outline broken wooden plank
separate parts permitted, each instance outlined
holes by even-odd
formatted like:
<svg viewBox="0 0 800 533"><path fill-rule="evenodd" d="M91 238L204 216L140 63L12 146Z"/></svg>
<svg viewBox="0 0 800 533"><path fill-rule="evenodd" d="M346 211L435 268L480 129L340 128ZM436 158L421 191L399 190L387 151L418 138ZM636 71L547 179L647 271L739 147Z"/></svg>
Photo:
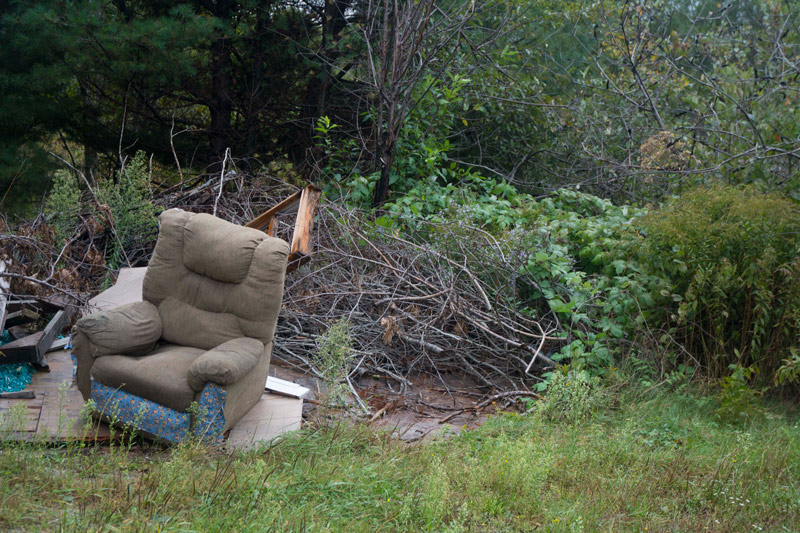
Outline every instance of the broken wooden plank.
<svg viewBox="0 0 800 533"><path fill-rule="evenodd" d="M69 344L70 340L69 336L58 339L55 339L50 346L46 351L49 352L63 349Z"/></svg>
<svg viewBox="0 0 800 533"><path fill-rule="evenodd" d="M29 391L20 391L12 392L0 393L0 399L36 399L35 392L27 390Z"/></svg>
<svg viewBox="0 0 800 533"><path fill-rule="evenodd" d="M44 329L42 338L39 344L37 344L37 358L36 363L44 366L48 366L44 357L46 352L52 344L56 337L68 324L72 314L72 308L67 307L57 313Z"/></svg>
<svg viewBox="0 0 800 533"><path fill-rule="evenodd" d="M304 189L299 205L286 272L289 273L310 261L310 256L312 252L311 236L315 212L321 197L322 190L314 186L309 186Z"/></svg>
<svg viewBox="0 0 800 533"><path fill-rule="evenodd" d="M291 246L291 253L300 253L308 256L311 252L311 232L313 228L313 218L322 193L319 188L312 186L308 186L303 190L298 209L298 213L293 235Z"/></svg>
<svg viewBox="0 0 800 533"><path fill-rule="evenodd" d="M323 191L315 185L309 185L302 190L288 197L246 224L246 227L250 227L264 231L269 235L274 237L276 233L276 227L273 220L276 215L297 212L297 216L293 232L290 254L288 258L286 273L289 273L310 261L311 247L311 234L313 227L313 219Z"/></svg>
<svg viewBox="0 0 800 533"><path fill-rule="evenodd" d="M32 310L27 308L24 308L17 311L7 313L5 327L7 328L35 321L41 318L39 314Z"/></svg>
<svg viewBox="0 0 800 533"><path fill-rule="evenodd" d="M7 302L10 283L8 279L4 277L0 277L0 335L5 328L7 308ZM6 262L0 259L0 274L4 273L6 269Z"/></svg>
<svg viewBox="0 0 800 533"><path fill-rule="evenodd" d="M300 201L301 197L303 191L298 191L277 204L260 215L246 224L245 227L249 227L264 231L264 229L269 227L274 216L280 213L288 212L295 207L295 204Z"/></svg>
<svg viewBox="0 0 800 533"><path fill-rule="evenodd" d="M34 299L24 299L20 300L11 298L9 298L7 302L8 312L17 311L25 307L30 308L39 302Z"/></svg>
<svg viewBox="0 0 800 533"><path fill-rule="evenodd" d="M46 368L47 364L44 355L53 343L54 339L68 323L73 310L68 308L58 312L50 321L44 330L0 346L0 362L7 363L31 362Z"/></svg>
<svg viewBox="0 0 800 533"><path fill-rule="evenodd" d="M6 344L0 346L0 363L12 363L33 362L37 362L37 354L36 347L45 333L42 331L21 338Z"/></svg>

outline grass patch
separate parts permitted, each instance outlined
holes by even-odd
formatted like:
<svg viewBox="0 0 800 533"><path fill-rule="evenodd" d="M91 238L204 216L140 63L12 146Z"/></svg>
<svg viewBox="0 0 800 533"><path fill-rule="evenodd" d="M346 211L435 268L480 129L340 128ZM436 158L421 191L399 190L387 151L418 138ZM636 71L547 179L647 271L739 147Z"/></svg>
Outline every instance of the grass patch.
<svg viewBox="0 0 800 533"><path fill-rule="evenodd" d="M800 518L800 430L797 416L774 405L764 406L763 415L746 424L728 425L715 417L716 400L705 396L662 391L639 397L630 391L614 395L616 407L582 417L554 418L539 408L527 415L509 414L494 416L482 427L447 440L410 447L368 427L340 425L303 430L277 445L231 456L190 442L168 450L102 446L50 448L38 443L5 443L0 452L0 529L49 530L90 530L103 529L209 531L319 530L342 531L581 531L696 531L796 531Z"/></svg>

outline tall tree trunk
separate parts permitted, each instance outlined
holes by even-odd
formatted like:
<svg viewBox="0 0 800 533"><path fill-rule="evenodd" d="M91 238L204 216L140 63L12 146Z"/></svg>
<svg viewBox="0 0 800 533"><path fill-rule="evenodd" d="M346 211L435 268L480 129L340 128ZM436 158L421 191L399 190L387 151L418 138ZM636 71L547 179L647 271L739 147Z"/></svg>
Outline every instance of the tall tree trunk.
<svg viewBox="0 0 800 533"><path fill-rule="evenodd" d="M83 175L93 182L98 160L98 154L93 143L84 138L83 149L84 149L83 166ZM79 83L81 105L84 117L90 118L93 124L98 122L96 110L92 104L90 95L83 83Z"/></svg>
<svg viewBox="0 0 800 533"><path fill-rule="evenodd" d="M252 63L248 75L247 103L245 107L245 148L242 156L249 157L257 152L258 134L260 130L260 120L259 115L263 107L264 97L264 72L266 60L262 40L267 33L270 20L271 1L267 1L257 8L255 27L251 42Z"/></svg>
<svg viewBox="0 0 800 533"><path fill-rule="evenodd" d="M318 62L319 73L311 77L307 83L301 106L299 125L304 131L298 136L304 139L303 145L307 147L312 144L314 123L317 118L328 115L328 105L332 83L331 66L339 56L336 46L340 34L347 24L345 12L352 5L352 0L325 0L324 12L321 30L321 46L316 58Z"/></svg>
<svg viewBox="0 0 800 533"><path fill-rule="evenodd" d="M396 58L395 53L397 34L397 8L395 0L384 0L382 34L379 54L381 61L381 82L378 88L378 121L376 125L378 130L376 152L376 167L381 171L379 179L375 186L372 203L372 208L378 208L387 201L389 193L389 177L394 157L396 122L395 124L397 99L394 71Z"/></svg>

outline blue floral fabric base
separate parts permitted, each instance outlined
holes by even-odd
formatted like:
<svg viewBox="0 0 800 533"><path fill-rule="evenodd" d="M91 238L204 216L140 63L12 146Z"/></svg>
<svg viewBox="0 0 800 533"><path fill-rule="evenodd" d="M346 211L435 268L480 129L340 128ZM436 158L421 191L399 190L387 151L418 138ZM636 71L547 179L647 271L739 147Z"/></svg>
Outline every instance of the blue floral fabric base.
<svg viewBox="0 0 800 533"><path fill-rule="evenodd" d="M117 423L127 424L165 440L176 443L181 441L192 431L193 435L213 445L222 444L225 421L224 410L226 395L225 389L213 383L207 383L202 392L195 420L192 424L192 414L187 412L179 412L162 405L121 390L112 388L93 380L91 380L91 398L95 403L98 411Z"/></svg>
<svg viewBox="0 0 800 533"><path fill-rule="evenodd" d="M95 401L98 411L118 423L127 424L163 439L173 442L180 442L185 438L191 428L191 417L189 413L182 413L162 405L118 389L111 388L92 379L91 386L91 399Z"/></svg>
<svg viewBox="0 0 800 533"><path fill-rule="evenodd" d="M226 390L219 386L213 383L207 383L202 392L199 404L199 413L193 429L195 435L209 443L214 445L221 444L223 440L223 431L225 422L224 409L226 398Z"/></svg>

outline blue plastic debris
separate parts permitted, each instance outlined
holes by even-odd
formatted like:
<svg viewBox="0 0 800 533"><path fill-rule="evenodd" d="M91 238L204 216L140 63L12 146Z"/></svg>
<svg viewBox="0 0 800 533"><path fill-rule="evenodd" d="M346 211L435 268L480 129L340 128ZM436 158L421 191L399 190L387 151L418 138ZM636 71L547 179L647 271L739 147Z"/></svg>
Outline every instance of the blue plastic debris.
<svg viewBox="0 0 800 533"><path fill-rule="evenodd" d="M23 390L31 381L34 370L30 364L26 363L16 363L14 364L0 364L0 392L14 392Z"/></svg>
<svg viewBox="0 0 800 533"><path fill-rule="evenodd" d="M34 370L30 364L26 363L13 363L11 364L0 364L0 392L16 392L24 389L31 381ZM7 330L3 330L0 336L0 351L2 351L1 345L14 340Z"/></svg>

